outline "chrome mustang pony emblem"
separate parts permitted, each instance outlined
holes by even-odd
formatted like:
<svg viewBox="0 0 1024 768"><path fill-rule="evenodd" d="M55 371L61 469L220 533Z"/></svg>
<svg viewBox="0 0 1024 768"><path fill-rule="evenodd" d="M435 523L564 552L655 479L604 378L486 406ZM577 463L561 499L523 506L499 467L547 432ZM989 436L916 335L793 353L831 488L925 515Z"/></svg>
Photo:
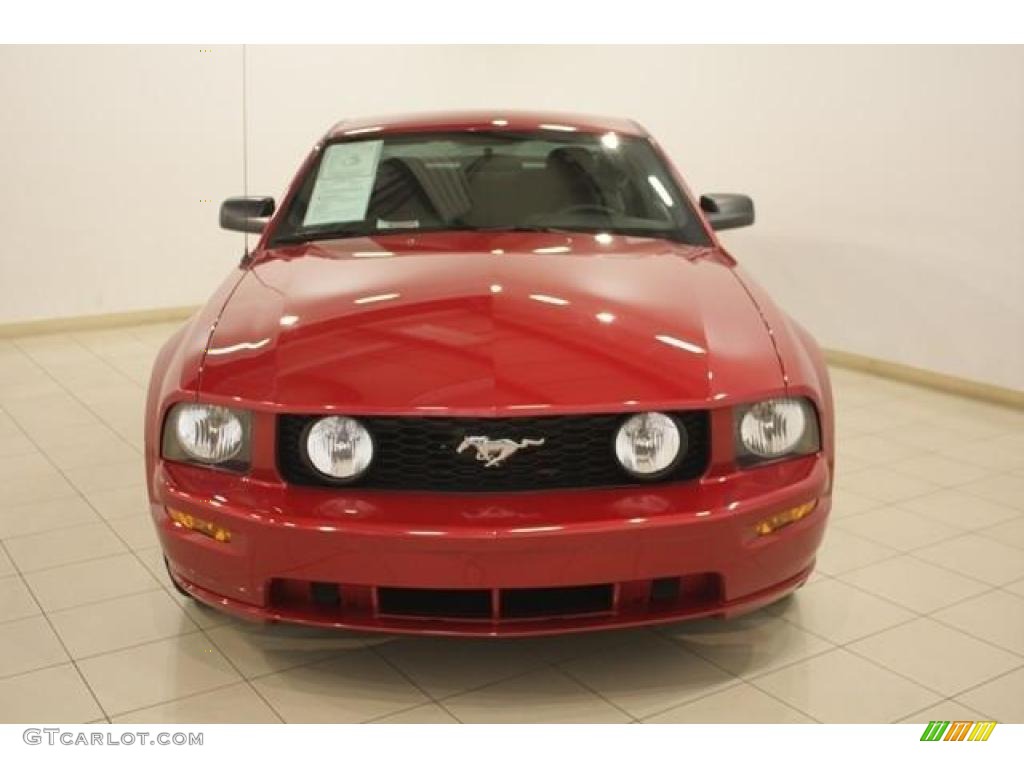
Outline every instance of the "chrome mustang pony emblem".
<svg viewBox="0 0 1024 768"><path fill-rule="evenodd" d="M476 451L476 459L484 463L484 467L495 467L500 465L503 461L522 448L544 445L546 439L525 439L518 441L507 439L492 440L485 436L465 436L457 449L457 453L461 453L468 448L473 447Z"/></svg>

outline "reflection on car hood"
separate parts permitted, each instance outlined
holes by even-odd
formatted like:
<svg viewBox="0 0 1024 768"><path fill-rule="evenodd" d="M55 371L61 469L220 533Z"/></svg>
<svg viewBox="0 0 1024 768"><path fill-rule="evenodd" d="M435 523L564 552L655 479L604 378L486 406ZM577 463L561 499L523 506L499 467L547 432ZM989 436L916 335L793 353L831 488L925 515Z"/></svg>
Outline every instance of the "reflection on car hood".
<svg viewBox="0 0 1024 768"><path fill-rule="evenodd" d="M714 252L659 240L588 235L454 233L340 240L279 249L262 255L226 305L211 340L201 376L201 391L290 411L336 409L355 413L502 414L688 407L746 399L781 388L783 381L779 362L762 317L725 258Z"/></svg>

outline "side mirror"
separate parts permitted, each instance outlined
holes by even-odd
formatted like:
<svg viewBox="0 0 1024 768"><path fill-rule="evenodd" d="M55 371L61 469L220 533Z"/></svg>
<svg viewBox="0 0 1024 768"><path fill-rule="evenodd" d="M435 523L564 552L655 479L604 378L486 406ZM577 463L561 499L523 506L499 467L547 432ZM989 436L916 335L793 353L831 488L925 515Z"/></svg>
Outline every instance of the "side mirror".
<svg viewBox="0 0 1024 768"><path fill-rule="evenodd" d="M275 209L275 203L272 197L233 197L227 199L221 204L220 213L220 226L225 229L235 231L250 233L261 233Z"/></svg>
<svg viewBox="0 0 1024 768"><path fill-rule="evenodd" d="M700 196L700 208L705 214L709 223L714 230L722 230L740 227L748 226L754 223L755 218L753 201L749 196L740 194L717 193Z"/></svg>

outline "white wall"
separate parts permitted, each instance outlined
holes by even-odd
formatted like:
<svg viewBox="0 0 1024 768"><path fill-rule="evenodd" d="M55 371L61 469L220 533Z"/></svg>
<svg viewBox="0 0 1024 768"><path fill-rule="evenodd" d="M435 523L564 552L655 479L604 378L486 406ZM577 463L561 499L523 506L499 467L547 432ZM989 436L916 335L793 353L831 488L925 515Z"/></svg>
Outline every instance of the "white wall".
<svg viewBox="0 0 1024 768"><path fill-rule="evenodd" d="M0 46L0 322L105 313L199 303L243 253L242 236L217 230L216 213L220 198L240 192L243 166L242 135L242 48L157 47L75 46Z"/></svg>
<svg viewBox="0 0 1024 768"><path fill-rule="evenodd" d="M0 321L198 303L238 255L238 239L215 230L217 199L241 191L246 171L249 192L279 195L302 157L325 128L345 115L466 107L547 108L629 115L646 124L668 149L696 190L748 191L759 206L756 227L724 235L734 253L790 311L828 346L1010 387L1024 389L1024 47L275 47L257 46L245 50L247 169L241 166L242 53L236 48L48 49L0 49L0 97L20 108L0 118L0 167L13 183L0 187ZM54 219L53 189L76 204Z"/></svg>

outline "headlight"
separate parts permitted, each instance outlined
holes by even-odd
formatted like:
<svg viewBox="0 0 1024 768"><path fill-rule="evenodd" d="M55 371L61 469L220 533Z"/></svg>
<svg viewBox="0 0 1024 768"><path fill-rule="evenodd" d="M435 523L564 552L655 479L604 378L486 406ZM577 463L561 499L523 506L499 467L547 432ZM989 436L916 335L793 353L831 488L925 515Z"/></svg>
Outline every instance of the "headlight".
<svg viewBox="0 0 1024 768"><path fill-rule="evenodd" d="M672 418L662 413L648 412L631 416L619 428L615 441L616 456L624 469L634 476L653 479L664 474L675 465L679 457L685 454L688 440L685 430Z"/></svg>
<svg viewBox="0 0 1024 768"><path fill-rule="evenodd" d="M305 440L306 455L312 466L319 472L327 477L342 481L354 480L366 471L372 461L374 449L372 437L362 424L353 418L332 416L317 420L307 432Z"/></svg>
<svg viewBox="0 0 1024 768"><path fill-rule="evenodd" d="M816 452L821 446L816 412L809 400L802 398L774 398L738 408L735 414L737 437L737 456L741 463L748 463Z"/></svg>
<svg viewBox="0 0 1024 768"><path fill-rule="evenodd" d="M163 439L163 455L167 458L238 469L247 467L249 462L250 413L221 406L195 403L180 403L171 409L165 425Z"/></svg>

